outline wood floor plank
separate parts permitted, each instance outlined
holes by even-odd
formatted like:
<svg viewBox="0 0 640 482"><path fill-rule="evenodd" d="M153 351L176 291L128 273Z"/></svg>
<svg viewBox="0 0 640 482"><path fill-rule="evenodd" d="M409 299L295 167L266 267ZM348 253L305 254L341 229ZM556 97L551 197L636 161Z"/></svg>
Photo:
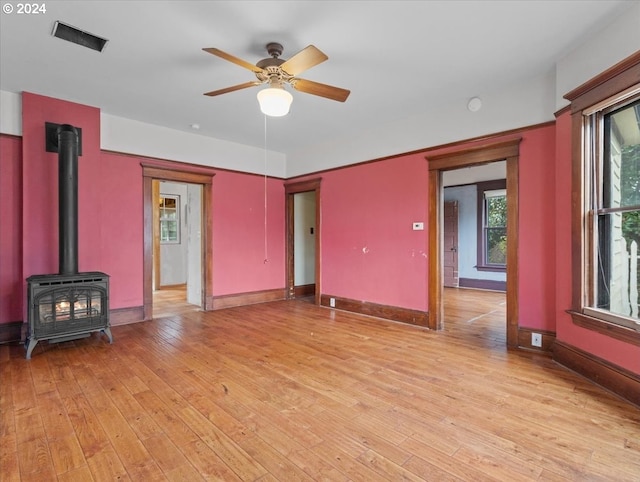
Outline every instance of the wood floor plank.
<svg viewBox="0 0 640 482"><path fill-rule="evenodd" d="M228 481L230 482L243 480L224 462L208 444L201 440L198 440L184 447L184 451L185 455L190 462L206 480L211 480Z"/></svg>
<svg viewBox="0 0 640 482"><path fill-rule="evenodd" d="M44 431L48 440L51 441L71 436L75 438L74 428L69 418L57 391L52 392L48 392L38 395L38 413L42 420Z"/></svg>
<svg viewBox="0 0 640 482"><path fill-rule="evenodd" d="M419 481L424 480L419 476L396 464L382 456L373 450L367 450L365 453L358 457L358 460L365 464L382 477L389 480Z"/></svg>
<svg viewBox="0 0 640 482"><path fill-rule="evenodd" d="M380 480L497 481L637 481L640 470L640 410L554 363L547 355L506 349L505 296L501 293L445 289L445 329L439 332L317 306L305 301L283 301L204 312L185 304L183 294L159 293L157 311L163 315L152 321L113 327L114 344L97 335L59 344L40 343L28 362L22 345L0 345L0 457L2 480L150 480L295 481L328 480L375 481Z"/></svg>
<svg viewBox="0 0 640 482"><path fill-rule="evenodd" d="M98 453L112 446L95 413L92 408L90 403L84 395L68 398L63 398L62 402L72 425L76 436L83 450L84 455L88 459Z"/></svg>
<svg viewBox="0 0 640 482"><path fill-rule="evenodd" d="M76 469L83 468L87 469L84 454L75 434L64 437L60 437L54 440L48 440L49 449L55 470L59 476L65 473Z"/></svg>
<svg viewBox="0 0 640 482"><path fill-rule="evenodd" d="M40 476L48 474L43 480L55 480L55 472L46 438L36 438L17 444L17 453L21 478L30 478L35 479L36 473Z"/></svg>
<svg viewBox="0 0 640 482"><path fill-rule="evenodd" d="M367 482L378 479L379 475L373 470L365 464L358 460L359 455L355 457L343 451L330 439L314 447L314 452L334 466L350 480L356 482Z"/></svg>
<svg viewBox="0 0 640 482"><path fill-rule="evenodd" d="M115 406L110 406L98 411L96 415L110 442L117 452L123 464L128 471L132 472L149 465L147 462L152 459L141 440L139 440L134 431L127 422Z"/></svg>
<svg viewBox="0 0 640 482"><path fill-rule="evenodd" d="M1 479L8 481L20 481L20 476L19 461L17 449L16 434L13 432L0 436L0 457Z"/></svg>
<svg viewBox="0 0 640 482"><path fill-rule="evenodd" d="M146 448L162 471L167 474L183 466L190 465L184 455L174 444L167 435L163 434L146 438L143 442Z"/></svg>
<svg viewBox="0 0 640 482"><path fill-rule="evenodd" d="M87 458L87 464L94 480L98 481L109 480L121 480L125 481L130 479L116 452L113 448L110 447L94 454Z"/></svg>
<svg viewBox="0 0 640 482"><path fill-rule="evenodd" d="M263 480L267 476L271 476L272 480L281 480L295 482L310 481L314 478L297 465L288 457L284 455L262 438L258 436L247 439L242 442L242 446L247 453L264 467L269 473L257 480Z"/></svg>
<svg viewBox="0 0 640 482"><path fill-rule="evenodd" d="M402 466L406 469L420 477L421 480L436 480L440 482L461 482L464 480L443 470L432 464L423 458L414 455Z"/></svg>
<svg viewBox="0 0 640 482"><path fill-rule="evenodd" d="M62 474L58 474L57 478L58 482L86 482L94 480L91 473L89 467L85 465L80 467L73 469Z"/></svg>

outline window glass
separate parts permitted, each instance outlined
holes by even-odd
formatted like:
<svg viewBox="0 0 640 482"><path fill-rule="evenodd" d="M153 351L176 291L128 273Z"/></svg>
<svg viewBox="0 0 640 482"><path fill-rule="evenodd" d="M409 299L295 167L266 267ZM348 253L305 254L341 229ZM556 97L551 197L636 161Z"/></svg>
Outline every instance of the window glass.
<svg viewBox="0 0 640 482"><path fill-rule="evenodd" d="M506 265L506 248L507 244L506 227L507 213L506 190L484 191L485 201L484 205L485 209L485 260L487 265Z"/></svg>
<svg viewBox="0 0 640 482"><path fill-rule="evenodd" d="M160 242L165 244L178 243L180 242L180 234L179 230L180 226L179 219L179 196L174 196L161 194L160 197L159 213L160 231Z"/></svg>
<svg viewBox="0 0 640 482"><path fill-rule="evenodd" d="M594 214L594 222L592 240L595 261L594 266L592 307L610 314L632 319L630 320L614 318L613 321L629 326L640 323L638 304L640 280L638 252L640 241L640 99L621 106L615 105L592 116L593 133L602 125L602 134L594 136L602 140L594 145L592 172L594 189L592 203Z"/></svg>

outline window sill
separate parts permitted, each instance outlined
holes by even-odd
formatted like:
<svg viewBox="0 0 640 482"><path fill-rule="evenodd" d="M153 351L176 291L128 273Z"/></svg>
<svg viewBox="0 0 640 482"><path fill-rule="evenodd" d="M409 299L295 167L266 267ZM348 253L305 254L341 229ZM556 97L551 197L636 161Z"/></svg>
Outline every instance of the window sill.
<svg viewBox="0 0 640 482"><path fill-rule="evenodd" d="M475 267L478 271L497 272L506 272L506 266L497 266L483 265L479 265Z"/></svg>
<svg viewBox="0 0 640 482"><path fill-rule="evenodd" d="M633 345L640 346L640 332L621 326L572 310L567 310L567 313L571 315L574 324L583 328L591 330Z"/></svg>

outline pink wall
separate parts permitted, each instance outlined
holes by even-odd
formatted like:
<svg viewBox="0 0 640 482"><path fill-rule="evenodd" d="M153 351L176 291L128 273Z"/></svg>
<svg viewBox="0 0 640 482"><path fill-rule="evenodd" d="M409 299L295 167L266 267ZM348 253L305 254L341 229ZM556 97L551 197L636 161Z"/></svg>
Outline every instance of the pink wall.
<svg viewBox="0 0 640 482"><path fill-rule="evenodd" d="M265 248L265 177L225 171L219 171L213 179L212 193L213 201L213 296L285 288L285 217L284 190L282 180L267 178L267 195L266 252Z"/></svg>
<svg viewBox="0 0 640 482"><path fill-rule="evenodd" d="M623 342L593 331L582 328L572 323L571 317L564 312L571 307L571 161L571 115L567 112L557 118L556 173L556 209L558 213L556 223L556 268L555 273L556 281L557 301L555 309L556 321L556 335L558 340L581 349L596 356L627 369L636 374L640 374L640 347Z"/></svg>
<svg viewBox="0 0 640 482"><path fill-rule="evenodd" d="M20 138L0 135L0 203L2 207L0 214L0 323L3 323L22 320L23 307L22 258L22 207L22 143Z"/></svg>
<svg viewBox="0 0 640 482"><path fill-rule="evenodd" d="M124 155L102 152L100 158L100 188L96 189L95 210L100 213L99 222L92 227L100 233L99 247L102 270L110 275L110 309L140 306L143 302L143 212L142 169L139 158Z"/></svg>
<svg viewBox="0 0 640 482"><path fill-rule="evenodd" d="M519 284L519 326L555 332L555 318L554 314L555 298L555 252L554 248L555 220L555 208L553 200L555 189L554 175L555 129L553 125L524 131L520 148L519 175L519 250L518 254Z"/></svg>
<svg viewBox="0 0 640 482"><path fill-rule="evenodd" d="M411 155L323 173L321 187L322 293L362 301L427 311L427 251L428 167L423 155ZM412 231L412 222L424 222L425 231Z"/></svg>
<svg viewBox="0 0 640 482"><path fill-rule="evenodd" d="M100 109L23 92L23 164L24 168L23 185L23 268L24 278L34 274L58 273L58 232L57 153L47 153L44 148L45 122L66 123L82 128L82 154L78 161L78 266L80 272L101 271L110 275L110 308L114 309L142 305L142 198L141 169L138 161L119 156L104 154L100 151Z"/></svg>
<svg viewBox="0 0 640 482"><path fill-rule="evenodd" d="M322 228L322 294L382 304L426 311L428 306L427 257L428 164L425 158L426 154L420 153L331 171L322 174L321 202ZM519 322L522 327L554 331L555 286L554 205L551 201L555 191L554 176L555 132L553 124L521 131L520 159L519 286ZM434 155L482 144L485 140L429 152ZM425 222L425 231L412 231L411 226L414 221ZM506 137L491 140L498 143Z"/></svg>
<svg viewBox="0 0 640 482"><path fill-rule="evenodd" d="M95 248L100 244L100 214L96 197L101 185L100 166L100 111L95 108L28 93L22 93L23 131L23 274L25 278L35 274L58 273L58 232L57 153L45 152L45 122L73 125L82 129L82 154L78 162L78 231L79 271L99 271L101 252Z"/></svg>

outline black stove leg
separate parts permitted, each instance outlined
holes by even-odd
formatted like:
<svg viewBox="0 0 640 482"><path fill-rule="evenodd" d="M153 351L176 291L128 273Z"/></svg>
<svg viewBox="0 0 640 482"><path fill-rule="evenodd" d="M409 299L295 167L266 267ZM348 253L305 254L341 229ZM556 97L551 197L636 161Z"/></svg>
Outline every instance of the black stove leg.
<svg viewBox="0 0 640 482"><path fill-rule="evenodd" d="M102 330L108 338L109 339L109 343L112 344L113 342L113 338L111 332L110 327L106 327L106 328Z"/></svg>
<svg viewBox="0 0 640 482"><path fill-rule="evenodd" d="M28 342L25 346L26 350L27 350L26 355L26 359L31 359L31 354L33 350L38 342L38 340L32 337L28 337Z"/></svg>

